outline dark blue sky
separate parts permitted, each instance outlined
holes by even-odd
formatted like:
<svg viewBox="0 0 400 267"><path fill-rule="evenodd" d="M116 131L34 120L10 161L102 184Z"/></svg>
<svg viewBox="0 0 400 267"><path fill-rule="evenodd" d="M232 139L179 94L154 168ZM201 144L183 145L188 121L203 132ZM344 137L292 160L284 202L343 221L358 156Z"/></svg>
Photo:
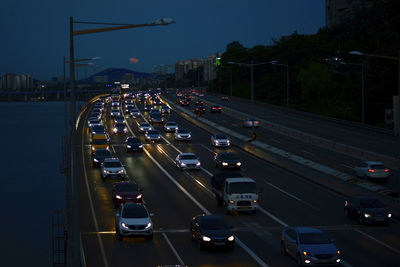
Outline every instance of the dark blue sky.
<svg viewBox="0 0 400 267"><path fill-rule="evenodd" d="M296 30L301 34L312 34L325 25L325 0L145 0L141 1L137 0L21 0L2 0L0 22L0 49L1 53L0 73L32 74L36 79L50 79L51 77L62 76L62 56L69 56L69 17L73 16L74 20L104 22L141 24L161 18L173 18L177 23L167 26L149 27L77 36L75 40L75 58L103 57L96 63L104 69L109 67L128 68L136 71L151 72L154 65L163 64L175 64L179 59L200 58L218 52L223 52L227 44L236 40L248 47L260 44L271 44L271 39L290 34ZM97 26L74 24L77 29L92 28ZM130 57L138 58L138 63L133 64L128 61ZM91 68L88 74L100 71Z"/></svg>

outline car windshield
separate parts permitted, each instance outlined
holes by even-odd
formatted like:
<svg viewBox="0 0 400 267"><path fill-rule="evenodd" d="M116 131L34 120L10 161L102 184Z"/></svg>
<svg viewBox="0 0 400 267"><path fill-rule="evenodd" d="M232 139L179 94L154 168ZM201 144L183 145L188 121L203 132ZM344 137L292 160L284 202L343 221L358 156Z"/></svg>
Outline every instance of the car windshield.
<svg viewBox="0 0 400 267"><path fill-rule="evenodd" d="M136 206L129 206L124 208L122 213L122 217L125 218L148 218L148 214L144 207L139 205L134 205Z"/></svg>
<svg viewBox="0 0 400 267"><path fill-rule="evenodd" d="M194 155L181 155L181 159L196 159L198 158Z"/></svg>
<svg viewBox="0 0 400 267"><path fill-rule="evenodd" d="M97 127L97 125L93 127L92 131L104 131L104 127L99 125Z"/></svg>
<svg viewBox="0 0 400 267"><path fill-rule="evenodd" d="M385 207L383 203L380 200L376 199L361 199L360 202L360 206L363 208L383 208Z"/></svg>
<svg viewBox="0 0 400 267"><path fill-rule="evenodd" d="M122 183L124 184L119 184L116 186L117 190L117 191L122 192L133 192L138 191L138 187L137 184L129 183Z"/></svg>
<svg viewBox="0 0 400 267"><path fill-rule="evenodd" d="M239 159L233 154L229 153L225 153L223 154L219 157L223 160L235 160Z"/></svg>
<svg viewBox="0 0 400 267"><path fill-rule="evenodd" d="M166 125L169 126L175 126L178 125L174 122L167 122Z"/></svg>
<svg viewBox="0 0 400 267"><path fill-rule="evenodd" d="M124 117L122 116L118 116L114 119L119 120L124 120Z"/></svg>
<svg viewBox="0 0 400 267"><path fill-rule="evenodd" d="M108 144L108 143L107 139L93 139L92 142L92 144L97 145L103 145Z"/></svg>
<svg viewBox="0 0 400 267"><path fill-rule="evenodd" d="M132 109L131 112L138 112L138 110L136 109Z"/></svg>
<svg viewBox="0 0 400 267"><path fill-rule="evenodd" d="M125 124L123 123L116 123L115 126L116 128L120 128L125 127Z"/></svg>
<svg viewBox="0 0 400 267"><path fill-rule="evenodd" d="M115 168L122 167L122 166L121 162L117 161L112 161L110 162L104 162L104 167L109 168Z"/></svg>
<svg viewBox="0 0 400 267"><path fill-rule="evenodd" d="M220 134L218 134L214 137L217 139L227 139L227 136Z"/></svg>
<svg viewBox="0 0 400 267"><path fill-rule="evenodd" d="M219 230L228 229L226 222L219 218L208 218L202 220L201 225L203 230Z"/></svg>
<svg viewBox="0 0 400 267"><path fill-rule="evenodd" d="M112 113L118 113L120 111L118 109L114 109L113 111L112 109Z"/></svg>
<svg viewBox="0 0 400 267"><path fill-rule="evenodd" d="M235 182L229 184L229 192L230 194L235 193L256 193L256 186L254 182Z"/></svg>
<svg viewBox="0 0 400 267"><path fill-rule="evenodd" d="M371 165L371 169L385 169L385 166L382 164L373 164L375 165Z"/></svg>
<svg viewBox="0 0 400 267"><path fill-rule="evenodd" d="M147 123L142 123L141 126L144 127L149 127L151 125Z"/></svg>
<svg viewBox="0 0 400 267"><path fill-rule="evenodd" d="M140 143L140 139L136 138L128 138L127 142L130 143Z"/></svg>
<svg viewBox="0 0 400 267"><path fill-rule="evenodd" d="M301 244L327 244L331 243L331 241L326 234L322 233L302 233L304 234L299 234L299 239Z"/></svg>
<svg viewBox="0 0 400 267"><path fill-rule="evenodd" d="M97 150L95 154L95 156L111 156L111 155L110 151L106 150Z"/></svg>
<svg viewBox="0 0 400 267"><path fill-rule="evenodd" d="M189 130L185 129L180 129L179 128L178 133L184 133L185 134L190 133Z"/></svg>
<svg viewBox="0 0 400 267"><path fill-rule="evenodd" d="M146 133L149 135L158 135L159 133L158 132L153 130L150 130Z"/></svg>

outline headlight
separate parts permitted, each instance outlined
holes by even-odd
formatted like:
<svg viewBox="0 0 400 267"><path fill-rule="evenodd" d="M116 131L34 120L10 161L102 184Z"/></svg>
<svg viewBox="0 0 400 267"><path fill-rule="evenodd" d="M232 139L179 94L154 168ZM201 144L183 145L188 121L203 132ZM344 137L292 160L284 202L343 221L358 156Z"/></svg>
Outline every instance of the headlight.
<svg viewBox="0 0 400 267"><path fill-rule="evenodd" d="M98 162L100 161L95 158L94 159L94 162Z"/></svg>
<svg viewBox="0 0 400 267"><path fill-rule="evenodd" d="M217 140L215 140L215 143L218 144L220 142Z"/></svg>
<svg viewBox="0 0 400 267"><path fill-rule="evenodd" d="M387 216L389 218L391 218L392 214L390 213L388 213Z"/></svg>
<svg viewBox="0 0 400 267"><path fill-rule="evenodd" d="M119 170L118 172L119 174L124 172L123 168L122 170Z"/></svg>
<svg viewBox="0 0 400 267"><path fill-rule="evenodd" d="M113 131L116 132L117 132L117 128L114 128Z"/></svg>
<svg viewBox="0 0 400 267"><path fill-rule="evenodd" d="M228 166L228 163L224 162L222 162L223 167L224 166Z"/></svg>
<svg viewBox="0 0 400 267"><path fill-rule="evenodd" d="M186 164L182 162L179 164L182 166L186 166Z"/></svg>
<svg viewBox="0 0 400 267"><path fill-rule="evenodd" d="M142 198L142 194L141 194L137 196L136 199L141 199Z"/></svg>
<svg viewBox="0 0 400 267"><path fill-rule="evenodd" d="M259 201L255 199L254 201L253 199L253 203L257 203Z"/></svg>
<svg viewBox="0 0 400 267"><path fill-rule="evenodd" d="M122 199L123 198L119 195L116 195L117 200L118 199Z"/></svg>
<svg viewBox="0 0 400 267"><path fill-rule="evenodd" d="M127 145L127 148L131 148L131 146L129 145Z"/></svg>
<svg viewBox="0 0 400 267"><path fill-rule="evenodd" d="M127 128L124 128L124 132L126 133L127 132Z"/></svg>
<svg viewBox="0 0 400 267"><path fill-rule="evenodd" d="M109 150L109 146L107 146L106 149Z"/></svg>
<svg viewBox="0 0 400 267"><path fill-rule="evenodd" d="M230 140L227 140L227 144L230 144Z"/></svg>
<svg viewBox="0 0 400 267"><path fill-rule="evenodd" d="M234 236L233 235L228 237L228 241L234 241Z"/></svg>
<svg viewBox="0 0 400 267"><path fill-rule="evenodd" d="M139 128L141 129L139 130L144 131L144 128L142 127Z"/></svg>
<svg viewBox="0 0 400 267"><path fill-rule="evenodd" d="M203 235L202 240L207 242L211 241L211 238L207 237L208 236L204 236Z"/></svg>
<svg viewBox="0 0 400 267"><path fill-rule="evenodd" d="M236 164L237 166L241 166L241 162L237 162Z"/></svg>
<svg viewBox="0 0 400 267"><path fill-rule="evenodd" d="M95 149L95 147L93 145L92 148L93 152Z"/></svg>
<svg viewBox="0 0 400 267"><path fill-rule="evenodd" d="M366 213L365 212L364 217L367 218L371 217L371 215Z"/></svg>
<svg viewBox="0 0 400 267"><path fill-rule="evenodd" d="M129 227L127 227L125 223L121 223L121 227L127 229L129 229Z"/></svg>
<svg viewBox="0 0 400 267"><path fill-rule="evenodd" d="M104 173L108 173L106 174L111 173L110 171L106 170L104 170Z"/></svg>
<svg viewBox="0 0 400 267"><path fill-rule="evenodd" d="M191 134L190 135L189 133L188 138L191 138Z"/></svg>
<svg viewBox="0 0 400 267"><path fill-rule="evenodd" d="M339 255L341 253L340 250L337 250L337 254Z"/></svg>
<svg viewBox="0 0 400 267"><path fill-rule="evenodd" d="M231 204L235 204L235 201L233 200L229 200L228 203Z"/></svg>
<svg viewBox="0 0 400 267"><path fill-rule="evenodd" d="M139 148L143 148L143 145L139 145Z"/></svg>
<svg viewBox="0 0 400 267"><path fill-rule="evenodd" d="M145 229L147 229L151 227L152 225L152 223L150 222L146 225Z"/></svg>
<svg viewBox="0 0 400 267"><path fill-rule="evenodd" d="M157 139L160 139L162 137L158 136L157 135Z"/></svg>
<svg viewBox="0 0 400 267"><path fill-rule="evenodd" d="M198 162L197 161L196 166L200 166L200 162Z"/></svg>

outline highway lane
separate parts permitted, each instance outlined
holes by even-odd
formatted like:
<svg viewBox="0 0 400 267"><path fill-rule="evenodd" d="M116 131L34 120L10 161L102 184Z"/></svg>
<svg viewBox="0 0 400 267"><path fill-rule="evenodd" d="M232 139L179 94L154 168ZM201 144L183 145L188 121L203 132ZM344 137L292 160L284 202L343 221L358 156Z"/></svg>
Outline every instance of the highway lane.
<svg viewBox="0 0 400 267"><path fill-rule="evenodd" d="M307 142L301 142L296 139L275 132L261 126L256 130L258 134L258 140L262 142L284 150L294 154L324 165L339 171L353 175L355 175L353 168L359 164L361 160L345 154L322 148ZM210 113L208 109L204 117L209 120L220 124L220 125L251 138L252 128L243 128L242 123L245 117L240 117L223 110L221 114L217 113ZM391 170L392 175L389 179L388 183L382 184L385 186L396 191L400 191L400 185L399 172L396 170ZM194 104L192 102L191 105L185 108L192 112L194 108ZM174 101L174 96L170 96L170 100Z"/></svg>
<svg viewBox="0 0 400 267"><path fill-rule="evenodd" d="M170 161L178 153L172 146L164 141L162 145L145 145L151 156L169 173L208 210L224 216L238 230L234 233L260 257L271 266L282 265L294 266L294 261L279 255L279 232L284 227L261 212L256 215L238 215L226 216L223 210L217 207L214 198L194 181L193 177L205 183L209 180L209 175L205 171L191 172L179 172ZM132 153L127 155L121 145L126 136L112 136L112 143L116 153L126 165L130 177L135 179L144 189L146 202L150 210L155 213L154 223L169 231L176 229L187 230L191 216L202 212L197 206L192 203L170 182L166 176L145 154L141 155ZM105 220L99 225L110 231L100 236L104 241L107 261L114 264L121 264L137 260L132 251L137 255L148 255L136 252L153 253L154 258L166 259L162 262L177 263L177 258L168 244L162 233L156 233L154 242L158 246L154 246L143 240L128 240L121 244L115 241L112 231L114 212L110 200L109 183L101 183L98 170L89 170L91 164L87 164L87 170L91 184L96 203L95 208L98 218ZM200 253L194 244L190 242L190 235L186 232L171 231L167 233L167 237L185 263L191 266L206 263L231 266L235 263L243 263L247 266L256 264L249 254L239 247L233 252L226 252L218 253L210 252ZM303 225L315 225L320 215L315 215L316 211L309 207L308 203L298 203L286 194L271 186L267 192L263 190L262 199L268 200L263 196L270 196L269 202L260 204L268 208L276 206L277 217L288 214L289 225L299 225L299 221ZM202 130L196 129L196 135L192 144L175 146L186 151L193 151L200 155L205 169L213 173L213 164L209 144L209 134L205 132L197 135ZM83 234L83 244L88 243L85 255L93 261L100 260L96 234L90 234L93 230L93 221L86 217L84 225L87 234ZM302 221L302 212L290 216L289 209L297 210L302 208L305 213L313 214L311 220L307 218ZM256 176L257 165L263 166L254 158L250 156L246 160L246 164L254 164L254 172ZM282 180L288 173L282 174L273 174L270 179ZM136 134L135 123L131 118L127 120ZM154 266L152 259L148 259L143 266ZM271 168L267 163L262 173L269 173ZM327 194L334 200L337 196L324 192L320 192L321 196ZM171 118L177 121L181 118L172 113ZM286 190L292 194L296 194L289 186ZM89 202L82 191L85 204ZM322 217L332 213L327 211L323 213ZM164 135L171 142L171 135ZM295 203L287 204L287 198ZM297 176L294 181L302 182ZM86 159L90 159L90 155L86 154ZM337 212L342 216L341 208ZM154 264L163 264L155 260ZM311 195L305 191L304 196ZM188 123L183 120L177 123ZM231 260L232 255L238 256ZM270 205L274 201L277 205ZM249 171L246 166L245 173ZM298 186L294 184L292 189ZM340 234L344 231L339 229ZM260 178L256 177L258 183ZM188 127L193 128L189 123ZM350 243L350 247L355 244Z"/></svg>
<svg viewBox="0 0 400 267"><path fill-rule="evenodd" d="M245 100L241 101L236 100L222 101L217 97L212 95L206 94L204 99L218 103L240 111L245 113L251 110L253 114L260 118L279 124L332 140L346 144L349 143L361 148L397 157L400 146L393 137L384 134L373 132L367 129L363 129L359 127L354 127L341 124L322 119L318 119L312 116L308 116L306 112L303 114L284 110L284 108L277 108L272 105L262 105L252 104Z"/></svg>

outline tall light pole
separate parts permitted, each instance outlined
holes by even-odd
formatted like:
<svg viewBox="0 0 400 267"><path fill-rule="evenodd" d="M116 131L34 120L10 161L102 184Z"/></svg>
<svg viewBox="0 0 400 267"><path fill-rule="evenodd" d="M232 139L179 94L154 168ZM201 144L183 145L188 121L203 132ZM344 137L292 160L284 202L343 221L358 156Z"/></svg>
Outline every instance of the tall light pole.
<svg viewBox="0 0 400 267"><path fill-rule="evenodd" d="M289 108L290 98L290 93L289 84L290 86L289 77L289 66L288 64L278 63L278 61L276 60L272 60L270 63L274 65L282 66L286 67L287 71L286 80L286 107Z"/></svg>
<svg viewBox="0 0 400 267"><path fill-rule="evenodd" d="M153 22L141 24L120 24L112 23L92 22L74 21L72 15L70 18L70 65L71 93L70 104L71 118L70 117L71 132L71 195L73 203L72 210L72 235L68 236L72 238L73 249L68 266L81 266L80 258L81 248L80 241L78 201L77 170L77 153L76 149L77 141L77 137L75 125L76 121L76 115L75 104L76 100L75 77L74 39L74 36L95 33L118 30L150 26L159 26L174 23L173 19L160 19ZM79 24L113 25L107 27L74 31L73 27L74 23Z"/></svg>
<svg viewBox="0 0 400 267"><path fill-rule="evenodd" d="M398 90L397 103L397 107L393 106L393 112L394 118L397 118L393 121L395 121L394 130L395 136L400 142L400 109L399 105L400 99L400 52L399 50L399 55L398 57L382 55L373 54L365 53L358 51L350 51L349 54L354 55L367 57L371 57L387 59L396 60L398 61ZM397 108L397 114L394 113Z"/></svg>

